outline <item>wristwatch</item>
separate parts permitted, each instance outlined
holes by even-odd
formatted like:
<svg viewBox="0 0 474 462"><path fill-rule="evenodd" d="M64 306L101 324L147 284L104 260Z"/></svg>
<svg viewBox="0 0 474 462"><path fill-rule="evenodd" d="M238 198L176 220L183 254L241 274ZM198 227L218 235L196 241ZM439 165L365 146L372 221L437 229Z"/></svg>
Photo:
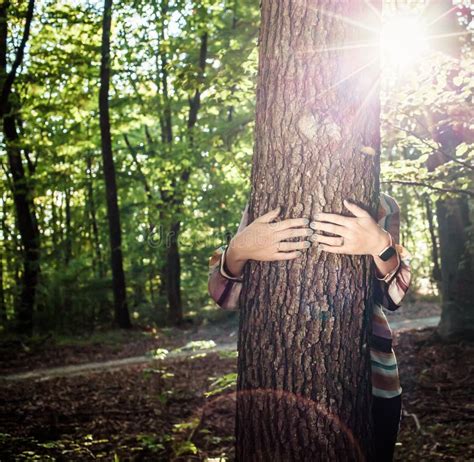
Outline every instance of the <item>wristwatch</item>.
<svg viewBox="0 0 474 462"><path fill-rule="evenodd" d="M394 245L393 244L393 240L391 234L385 230L384 231L389 235L390 243L390 244L381 251L378 255L378 257L384 261L388 261L392 256L396 254L396 250Z"/></svg>
<svg viewBox="0 0 474 462"><path fill-rule="evenodd" d="M390 241L390 245L384 248L378 255L383 261L387 261L394 253L397 255L397 264L395 268L383 277L378 277L377 274L375 275L377 279L386 283L390 283L390 282L398 271L401 264L401 260L395 244L393 243L393 239L390 233L384 229L383 230L389 235Z"/></svg>
<svg viewBox="0 0 474 462"><path fill-rule="evenodd" d="M220 263L219 268L220 274L227 279L237 282L243 282L243 278L242 277L238 277L232 274L228 268L226 264L226 255L228 247L228 245L224 245L223 248L223 252L221 255Z"/></svg>
<svg viewBox="0 0 474 462"><path fill-rule="evenodd" d="M397 251L394 246L392 236L388 231L384 230L388 235L390 239L390 244L381 251L378 255L378 256L381 260L386 261L390 259L391 257L397 253Z"/></svg>

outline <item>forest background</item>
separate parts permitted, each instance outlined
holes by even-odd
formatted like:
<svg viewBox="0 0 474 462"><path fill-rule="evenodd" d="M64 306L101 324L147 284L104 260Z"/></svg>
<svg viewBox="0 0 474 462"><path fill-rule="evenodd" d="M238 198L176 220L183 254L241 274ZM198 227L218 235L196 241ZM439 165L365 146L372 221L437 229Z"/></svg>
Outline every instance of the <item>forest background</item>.
<svg viewBox="0 0 474 462"><path fill-rule="evenodd" d="M109 106L113 160L120 217L121 246L126 292L124 308L131 324L142 326L176 325L201 320L217 309L207 294L207 261L215 248L227 242L236 229L248 193L252 156L259 10L257 2L243 0L156 0L148 2L119 1L111 9ZM3 332L44 333L91 332L117 323L127 328L127 319L118 315L114 303L105 187L101 145L99 94L104 53L102 27L104 4L94 1L1 2L5 35L2 83L15 71L6 119L13 119L15 135L12 139L4 126L0 147L0 321ZM403 38L401 30L394 54L389 47L383 52L382 93L382 158L381 189L396 198L402 210L401 242L412 254L413 278L410 299L440 299L441 268L436 203L443 200L461 200L472 219L472 84L472 53L470 45L473 6L468 2L433 2L448 8L456 5L456 23L441 15L425 30L427 47L417 48L413 36ZM26 252L21 222L31 221L30 249ZM414 10L429 9L429 2L403 2ZM473 250L472 224L466 228L466 248ZM26 197L23 209L15 205L15 192ZM24 277L29 264L38 277ZM24 291L33 287L32 302Z"/></svg>

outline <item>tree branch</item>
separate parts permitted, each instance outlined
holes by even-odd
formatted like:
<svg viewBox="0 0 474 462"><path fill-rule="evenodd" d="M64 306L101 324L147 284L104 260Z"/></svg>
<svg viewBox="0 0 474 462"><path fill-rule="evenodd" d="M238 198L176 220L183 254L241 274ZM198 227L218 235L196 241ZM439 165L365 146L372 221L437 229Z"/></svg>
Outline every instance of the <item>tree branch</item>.
<svg viewBox="0 0 474 462"><path fill-rule="evenodd" d="M387 181L381 181L381 183L386 184L401 184L409 186L418 186L425 187L429 189L438 191L442 192L455 193L467 195L474 198L474 191L470 190L465 190L454 188L451 189L447 188L441 188L437 187L421 182L412 181L394 180L389 180Z"/></svg>
<svg viewBox="0 0 474 462"><path fill-rule="evenodd" d="M131 144L126 134L123 134L124 141L133 159L143 183L148 200L153 204L153 197L151 189L149 185L146 177L142 169L139 161L137 155L135 148Z"/></svg>
<svg viewBox="0 0 474 462"><path fill-rule="evenodd" d="M427 141L419 136L414 132L410 130L397 126L389 122L385 122L394 128L395 128L409 134L413 136L421 142L429 147L433 152L437 150L449 159L456 163L457 163L471 170L474 170L474 166L462 161L451 155L447 153L440 147L435 148Z"/></svg>

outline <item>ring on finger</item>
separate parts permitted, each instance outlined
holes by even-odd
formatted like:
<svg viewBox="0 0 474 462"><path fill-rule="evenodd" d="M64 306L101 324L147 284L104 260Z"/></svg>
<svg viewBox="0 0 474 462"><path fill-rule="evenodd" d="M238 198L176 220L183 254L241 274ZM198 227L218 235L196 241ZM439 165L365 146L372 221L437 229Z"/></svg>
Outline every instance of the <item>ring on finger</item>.
<svg viewBox="0 0 474 462"><path fill-rule="evenodd" d="M314 242L321 242L321 243L333 246L343 246L344 244L344 237L342 236L326 236L319 234L314 233L314 235L310 237L310 240ZM339 242L337 241L337 237L339 237Z"/></svg>

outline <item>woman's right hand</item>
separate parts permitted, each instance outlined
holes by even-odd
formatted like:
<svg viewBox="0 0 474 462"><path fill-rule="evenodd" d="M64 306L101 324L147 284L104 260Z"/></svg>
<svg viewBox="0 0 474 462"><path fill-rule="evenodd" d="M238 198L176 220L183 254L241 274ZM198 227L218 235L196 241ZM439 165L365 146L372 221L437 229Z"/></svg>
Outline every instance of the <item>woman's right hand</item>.
<svg viewBox="0 0 474 462"><path fill-rule="evenodd" d="M232 238L226 252L226 265L231 272L235 275L240 274L245 262L250 259L264 261L288 260L297 258L302 254L301 250L308 249L311 245L311 241L305 240L285 242L286 239L298 237L310 237L314 232L309 226L309 220L306 218L294 218L288 219L278 222L271 223L278 215L282 208L278 207L257 218L251 223L244 228Z"/></svg>

